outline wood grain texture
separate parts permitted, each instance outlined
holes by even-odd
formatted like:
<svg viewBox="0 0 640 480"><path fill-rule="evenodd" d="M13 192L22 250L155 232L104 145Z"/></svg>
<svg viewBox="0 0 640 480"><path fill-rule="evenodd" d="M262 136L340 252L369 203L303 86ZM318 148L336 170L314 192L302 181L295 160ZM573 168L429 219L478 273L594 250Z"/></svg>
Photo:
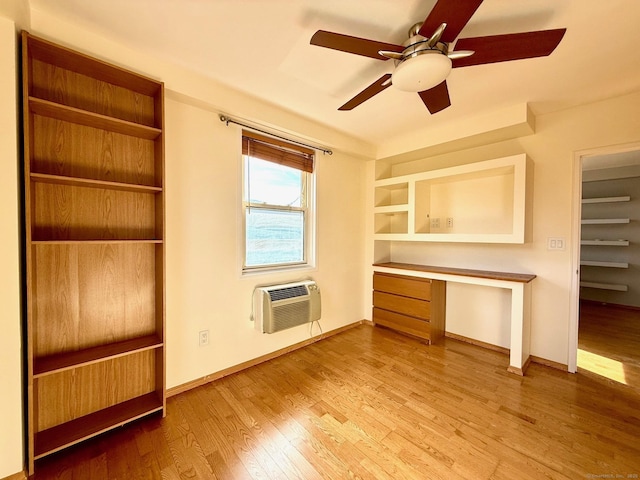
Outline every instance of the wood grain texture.
<svg viewBox="0 0 640 480"><path fill-rule="evenodd" d="M107 131L38 115L33 115L33 152L31 162L31 171L39 173L152 186L161 186L162 169L155 166L155 153L156 146L154 141Z"/></svg>
<svg viewBox="0 0 640 480"><path fill-rule="evenodd" d="M632 389L591 376L570 374L532 363L525 378L507 374L508 356L448 338L438 345L429 346L391 331L363 325L238 373L168 399L167 418L146 418L38 462L35 480L67 478L132 479L180 478L265 479L281 478L302 479L468 479L479 480L516 478L526 480L559 479L582 479L590 475L632 475L640 471L640 421L637 415L640 398Z"/></svg>
<svg viewBox="0 0 640 480"><path fill-rule="evenodd" d="M50 63L34 59L32 63L32 83L31 96L68 106L152 127L156 127L156 121L154 107L154 98L120 86L66 69Z"/></svg>
<svg viewBox="0 0 640 480"><path fill-rule="evenodd" d="M163 408L160 398L154 393L150 393L120 402L108 407L80 417L37 433L35 445L35 456L39 458L58 451L97 434L116 428L141 417L158 411Z"/></svg>
<svg viewBox="0 0 640 480"><path fill-rule="evenodd" d="M429 343L431 340L431 327L429 321L416 318L380 308L373 307L373 320L376 325L384 326L411 335L427 340Z"/></svg>
<svg viewBox="0 0 640 480"><path fill-rule="evenodd" d="M158 349L162 347L163 343L159 340L158 336L154 334L122 341L110 343L75 351L56 354L45 357L36 357L34 360L34 377L53 374L61 371L75 368L91 364L145 350Z"/></svg>
<svg viewBox="0 0 640 480"><path fill-rule="evenodd" d="M376 273L373 278L373 290L425 300L431 300L431 280L405 276Z"/></svg>
<svg viewBox="0 0 640 480"><path fill-rule="evenodd" d="M155 391L155 359L153 351L145 351L127 356L65 371L36 379L38 395L37 431L42 431L148 393Z"/></svg>
<svg viewBox="0 0 640 480"><path fill-rule="evenodd" d="M578 352L578 370L585 374L595 375L615 381L623 381L640 394L640 310L626 307L607 304L599 304L595 302L581 301L580 306L580 314Z"/></svg>
<svg viewBox="0 0 640 480"><path fill-rule="evenodd" d="M56 65L64 69L79 73L86 76L144 94L145 95L158 97L162 87L158 81L108 63L43 39L23 31L23 45L28 44L29 52L28 61L37 60Z"/></svg>
<svg viewBox="0 0 640 480"><path fill-rule="evenodd" d="M373 302L374 306L387 310L399 313L424 320L428 320L430 317L430 302L428 301L395 295L383 292L373 291Z"/></svg>
<svg viewBox="0 0 640 480"><path fill-rule="evenodd" d="M25 181L26 300L27 466L30 474L34 473L34 457L48 454L148 414L165 411L164 254L164 115L163 84L22 32ZM119 476L127 466L100 456L78 478L107 478L109 468Z"/></svg>
<svg viewBox="0 0 640 480"><path fill-rule="evenodd" d="M35 247L34 262L37 295L34 300L34 358L78 350L162 332L158 327L156 318L161 312L156 311L155 250L161 246L143 244L119 245L39 245Z"/></svg>
<svg viewBox="0 0 640 480"><path fill-rule="evenodd" d="M159 129L120 119L76 108L63 105L34 97L29 97L29 105L31 112L35 115L39 115L103 130L149 140L154 140L162 133Z"/></svg>
<svg viewBox="0 0 640 480"><path fill-rule="evenodd" d="M108 239L158 239L162 226L156 226L156 201L155 194L106 189L80 187L39 182L34 185L34 222L32 226L32 240L85 240Z"/></svg>
<svg viewBox="0 0 640 480"><path fill-rule="evenodd" d="M524 283L528 283L535 279L537 275L519 273L491 271L446 267L423 265L392 262L377 263L372 266L377 267L396 268L400 270L408 270L466 276L491 279L517 282Z"/></svg>

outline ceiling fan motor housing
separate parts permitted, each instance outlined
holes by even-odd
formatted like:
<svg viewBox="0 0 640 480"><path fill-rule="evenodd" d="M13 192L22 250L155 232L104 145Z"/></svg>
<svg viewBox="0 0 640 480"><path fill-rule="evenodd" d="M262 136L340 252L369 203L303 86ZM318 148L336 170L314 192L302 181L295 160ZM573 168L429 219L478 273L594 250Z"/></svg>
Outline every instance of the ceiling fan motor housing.
<svg viewBox="0 0 640 480"><path fill-rule="evenodd" d="M418 24L412 27L409 33L413 35L402 44L406 47L402 54L403 59L395 60L396 67L392 76L392 84L397 89L410 92L420 92L431 88L441 83L451 71L452 63L448 56L448 44L439 41L432 46L429 45L429 39L416 33L416 26L420 29Z"/></svg>

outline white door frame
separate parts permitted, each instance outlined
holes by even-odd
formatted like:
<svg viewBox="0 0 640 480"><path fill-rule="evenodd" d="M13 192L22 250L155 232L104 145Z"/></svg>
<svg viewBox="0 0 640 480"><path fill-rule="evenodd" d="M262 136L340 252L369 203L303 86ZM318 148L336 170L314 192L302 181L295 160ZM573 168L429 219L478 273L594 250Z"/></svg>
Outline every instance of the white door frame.
<svg viewBox="0 0 640 480"><path fill-rule="evenodd" d="M640 142L628 143L630 144L615 145L578 151L574 153L573 171L572 226L571 232L572 236L572 264L571 299L570 312L568 358L568 371L574 374L577 370L578 332L579 321L580 265L581 212L582 208L581 198L582 194L582 164L583 158L598 155L607 155L631 151L640 150Z"/></svg>

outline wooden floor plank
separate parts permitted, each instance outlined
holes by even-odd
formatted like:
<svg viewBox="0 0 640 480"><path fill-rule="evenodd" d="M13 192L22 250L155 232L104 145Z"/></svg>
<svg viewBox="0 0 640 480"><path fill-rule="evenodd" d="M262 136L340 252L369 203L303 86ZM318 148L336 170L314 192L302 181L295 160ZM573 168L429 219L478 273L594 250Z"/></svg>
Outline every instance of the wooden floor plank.
<svg viewBox="0 0 640 480"><path fill-rule="evenodd" d="M173 397L167 401L167 417L148 417L36 462L36 479L239 479L390 479L499 480L516 477L525 480L596 478L600 475L626 476L640 473L640 391L593 373L570 374L533 363L524 378L505 373L508 356L448 338L432 347L389 330L363 325L257 366ZM603 334L602 326L596 322L598 334L584 337L587 343ZM624 356L634 355L626 345Z"/></svg>

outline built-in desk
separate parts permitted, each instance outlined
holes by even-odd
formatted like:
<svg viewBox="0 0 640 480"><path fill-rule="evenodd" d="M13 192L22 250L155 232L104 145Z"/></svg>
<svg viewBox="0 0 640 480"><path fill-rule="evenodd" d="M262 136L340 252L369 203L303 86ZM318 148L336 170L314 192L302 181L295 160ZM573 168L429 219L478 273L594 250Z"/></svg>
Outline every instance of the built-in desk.
<svg viewBox="0 0 640 480"><path fill-rule="evenodd" d="M375 272L405 275L429 279L487 286L511 290L510 360L508 371L523 376L530 361L530 321L531 299L531 282L537 275L443 267L392 262L378 263L373 265Z"/></svg>

